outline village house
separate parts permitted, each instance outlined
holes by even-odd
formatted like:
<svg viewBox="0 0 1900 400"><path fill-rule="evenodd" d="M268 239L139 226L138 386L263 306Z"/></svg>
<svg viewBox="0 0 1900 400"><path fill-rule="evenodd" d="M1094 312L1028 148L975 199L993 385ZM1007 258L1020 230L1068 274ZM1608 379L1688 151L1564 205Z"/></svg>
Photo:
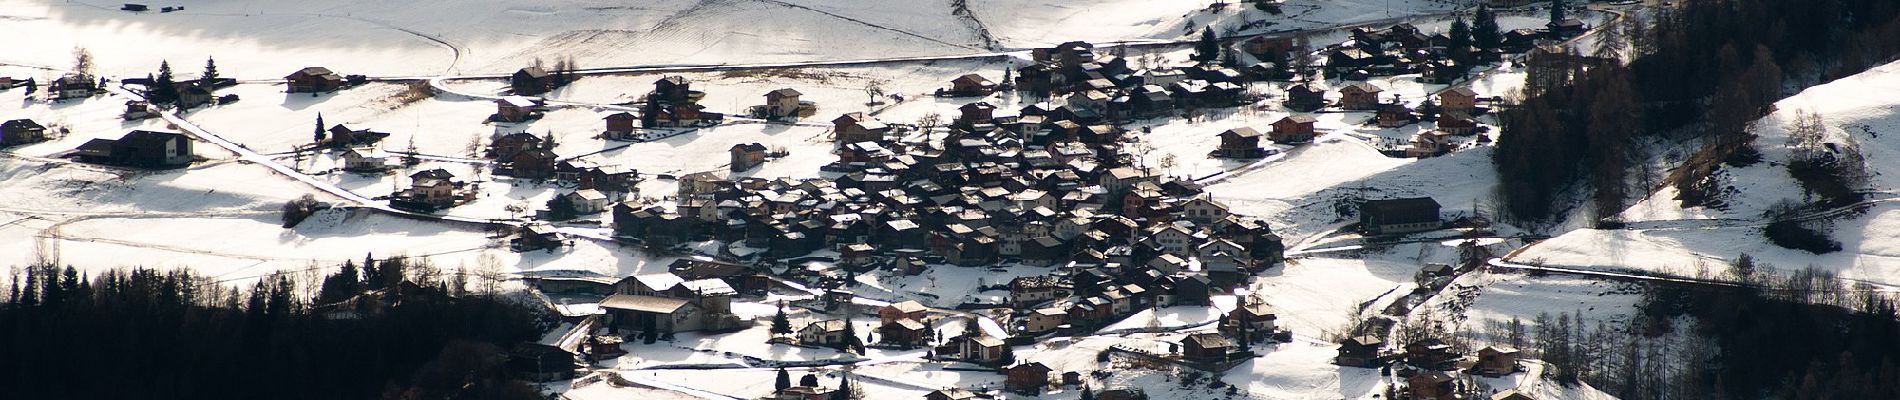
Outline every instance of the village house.
<svg viewBox="0 0 1900 400"><path fill-rule="evenodd" d="M1036 309L1030 312L1023 320L1022 331L1029 334L1040 334L1058 329L1067 322L1068 312L1060 308L1049 307Z"/></svg>
<svg viewBox="0 0 1900 400"><path fill-rule="evenodd" d="M363 148L350 148L344 151L342 157L344 161L344 170L354 172L386 172L389 168L390 154L374 147L365 147Z"/></svg>
<svg viewBox="0 0 1900 400"><path fill-rule="evenodd" d="M1220 145L1214 152L1213 156L1220 158L1231 158L1248 159L1265 157L1268 153L1260 147L1260 140L1262 136L1259 132L1249 127L1240 127L1227 130L1220 134Z"/></svg>
<svg viewBox="0 0 1900 400"><path fill-rule="evenodd" d="M489 155L499 160L505 160L510 158L518 152L537 149L547 149L552 147L543 138L526 132L514 132L494 138L489 147Z"/></svg>
<svg viewBox="0 0 1900 400"><path fill-rule="evenodd" d="M1403 126L1414 122L1414 117L1411 109L1402 104L1394 103L1386 103L1384 104L1379 104L1376 108L1375 118L1377 126L1384 128L1394 128Z"/></svg>
<svg viewBox="0 0 1900 400"><path fill-rule="evenodd" d="M411 183L410 187L396 194L395 202L401 202L433 208L444 208L454 206L465 199L465 195L460 193L465 183L457 181L451 173L439 168L415 172L409 176Z"/></svg>
<svg viewBox="0 0 1900 400"><path fill-rule="evenodd" d="M1251 340L1268 337L1277 329L1277 314L1273 307L1264 303L1258 302L1241 306L1226 315L1222 321L1221 330L1231 334L1238 334L1241 326L1245 325Z"/></svg>
<svg viewBox="0 0 1900 400"><path fill-rule="evenodd" d="M1047 275L1017 277L1009 282L1009 302L1018 307L1028 307L1054 300L1063 294L1062 286L1058 277Z"/></svg>
<svg viewBox="0 0 1900 400"><path fill-rule="evenodd" d="M848 321L834 319L814 322L797 331L795 335L802 346L840 347L848 344L850 340L855 339L846 335Z"/></svg>
<svg viewBox="0 0 1900 400"><path fill-rule="evenodd" d="M904 318L884 324L878 329L879 343L884 345L911 348L928 345L928 325L915 319Z"/></svg>
<svg viewBox="0 0 1900 400"><path fill-rule="evenodd" d="M575 214L580 215L585 215L599 213L604 211L608 208L609 198L599 191L591 189L583 189L561 195L561 199L568 204Z"/></svg>
<svg viewBox="0 0 1900 400"><path fill-rule="evenodd" d="M67 74L52 81L47 88L47 93L54 100L63 100L85 98L90 97L101 90L99 83L89 76L74 74Z"/></svg>
<svg viewBox="0 0 1900 400"><path fill-rule="evenodd" d="M654 296L621 294L615 294L601 301L599 306L607 312L606 324L618 331L661 334L704 330L708 328L705 314L701 308L689 300Z"/></svg>
<svg viewBox="0 0 1900 400"><path fill-rule="evenodd" d="M137 100L130 100L125 103L125 109L121 115L122 119L130 121L135 120L139 120L156 117L158 114L155 108L148 102Z"/></svg>
<svg viewBox="0 0 1900 400"><path fill-rule="evenodd" d="M762 144L756 143L734 144L729 150L730 156L730 171L737 172L749 170L764 163L766 149Z"/></svg>
<svg viewBox="0 0 1900 400"><path fill-rule="evenodd" d="M1278 120L1272 124L1272 130L1268 136L1269 140L1278 143L1286 144L1311 142L1316 137L1316 118L1310 115L1300 114L1298 115L1291 115Z"/></svg>
<svg viewBox="0 0 1900 400"><path fill-rule="evenodd" d="M1451 133L1442 131L1424 131L1415 135L1406 153L1406 157L1421 158L1433 157L1449 153L1455 145L1450 140Z"/></svg>
<svg viewBox="0 0 1900 400"><path fill-rule="evenodd" d="M952 339L945 349L941 349L937 351L938 356L954 355L956 359L980 365L996 365L1001 363L1009 352L1007 344L1001 339L987 336L979 332Z"/></svg>
<svg viewBox="0 0 1900 400"><path fill-rule="evenodd" d="M1229 360L1229 355L1236 350L1236 346L1229 338L1217 333L1198 333L1190 335L1182 340L1184 360L1193 363L1210 364L1221 363Z"/></svg>
<svg viewBox="0 0 1900 400"><path fill-rule="evenodd" d="M510 76L510 83L512 94L520 96L531 96L543 94L558 86L557 77L541 67L531 66L520 69Z"/></svg>
<svg viewBox="0 0 1900 400"><path fill-rule="evenodd" d="M1006 378L1005 387L1008 391L1031 395L1041 394L1042 390L1049 386L1051 373L1055 371L1043 363L1037 362L1030 362L1009 367L1005 370Z"/></svg>
<svg viewBox="0 0 1900 400"><path fill-rule="evenodd" d="M342 148L373 145L388 137L391 133L378 132L367 129L352 129L343 124L333 125L327 132L328 136L321 142L315 144L335 148Z"/></svg>
<svg viewBox="0 0 1900 400"><path fill-rule="evenodd" d="M886 135L891 131L891 127L880 121L861 112L855 112L842 115L832 121L836 142L840 145L863 142L876 142L883 141Z"/></svg>
<svg viewBox="0 0 1900 400"><path fill-rule="evenodd" d="M1335 364L1343 366L1367 368L1375 367L1381 358L1380 351L1384 345L1384 341L1374 336L1367 335L1348 338L1340 343L1335 360Z"/></svg>
<svg viewBox="0 0 1900 400"><path fill-rule="evenodd" d="M1477 92L1468 87L1460 86L1440 92L1437 97L1441 112L1445 114L1454 114L1466 116L1471 116L1476 107Z"/></svg>
<svg viewBox="0 0 1900 400"><path fill-rule="evenodd" d="M501 164L496 170L497 174L527 179L547 179L552 177L556 168L558 156L551 151L543 148L535 148L515 153L503 159Z"/></svg>
<svg viewBox="0 0 1900 400"><path fill-rule="evenodd" d="M1285 107L1291 110L1299 112L1311 112L1316 111L1326 106L1325 95L1327 91L1304 84L1297 84L1287 89L1286 94Z"/></svg>
<svg viewBox="0 0 1900 400"><path fill-rule="evenodd" d="M1489 397L1490 400L1534 400L1536 399L1515 389L1508 389L1498 392Z"/></svg>
<svg viewBox="0 0 1900 400"><path fill-rule="evenodd" d="M952 80L949 90L943 92L942 94L948 96L980 96L989 94L996 90L996 84L978 74L966 74Z"/></svg>
<svg viewBox="0 0 1900 400"><path fill-rule="evenodd" d="M635 115L629 112L622 111L607 116L602 119L605 121L605 129L603 133L604 138L612 140L630 140L634 139L635 126L638 119Z"/></svg>
<svg viewBox="0 0 1900 400"><path fill-rule="evenodd" d="M1368 200L1360 208L1360 230L1368 234L1378 235L1399 234L1439 229L1442 225L1439 205L1434 199L1427 197L1394 199Z"/></svg>
<svg viewBox="0 0 1900 400"><path fill-rule="evenodd" d="M1436 121L1436 130L1442 132L1453 135L1469 135L1475 133L1478 127L1477 121L1471 117L1459 114L1445 114L1439 116Z"/></svg>
<svg viewBox="0 0 1900 400"><path fill-rule="evenodd" d="M47 140L45 127L30 119L13 119L0 124L0 146L12 146L39 142Z"/></svg>
<svg viewBox="0 0 1900 400"><path fill-rule="evenodd" d="M762 111L765 118L777 119L782 118L794 118L801 117L806 107L800 100L802 93L794 89L788 88L782 88L768 92L764 95L765 99L765 104Z"/></svg>
<svg viewBox="0 0 1900 400"><path fill-rule="evenodd" d="M517 123L524 122L541 117L542 101L520 96L508 96L494 100L498 111L490 118L494 121L499 122Z"/></svg>
<svg viewBox="0 0 1900 400"><path fill-rule="evenodd" d="M143 168L167 168L182 167L194 161L193 144L191 139L181 133L134 130L118 139L94 139L78 147L76 154L81 161L93 163Z"/></svg>
<svg viewBox="0 0 1900 400"><path fill-rule="evenodd" d="M1230 214L1227 206L1207 195L1201 195L1188 199L1180 204L1181 216L1194 221L1209 224L1226 219Z"/></svg>
<svg viewBox="0 0 1900 400"><path fill-rule="evenodd" d="M901 319L924 320L928 309L920 303L914 300L907 300L901 302L893 303L880 308L878 312L881 323L890 323Z"/></svg>
<svg viewBox="0 0 1900 400"><path fill-rule="evenodd" d="M1379 104L1380 94L1384 89L1366 82L1358 82L1340 89L1341 96L1340 107L1347 110L1374 110Z"/></svg>
<svg viewBox="0 0 1900 400"><path fill-rule="evenodd" d="M1501 347L1487 346L1477 351L1478 357L1476 364L1472 369L1474 373L1485 376L1498 377L1511 374L1517 372L1517 359L1520 352L1516 349Z"/></svg>
<svg viewBox="0 0 1900 400"><path fill-rule="evenodd" d="M518 251L527 251L557 248L566 245L564 235L560 233L551 225L544 223L537 222L523 225L517 229L517 238L511 241L512 248Z"/></svg>
<svg viewBox="0 0 1900 400"><path fill-rule="evenodd" d="M284 77L287 87L287 93L315 93L335 91L344 85L345 78L324 67L306 67Z"/></svg>
<svg viewBox="0 0 1900 400"><path fill-rule="evenodd" d="M1404 347L1404 357L1407 364L1417 367L1435 370L1450 370L1460 356L1452 350L1451 346L1443 341L1435 338L1429 338L1421 340L1416 340Z"/></svg>
<svg viewBox="0 0 1900 400"><path fill-rule="evenodd" d="M1414 400L1452 400L1461 399L1457 392L1455 379L1443 372L1437 371L1429 371L1407 378L1407 394Z"/></svg>

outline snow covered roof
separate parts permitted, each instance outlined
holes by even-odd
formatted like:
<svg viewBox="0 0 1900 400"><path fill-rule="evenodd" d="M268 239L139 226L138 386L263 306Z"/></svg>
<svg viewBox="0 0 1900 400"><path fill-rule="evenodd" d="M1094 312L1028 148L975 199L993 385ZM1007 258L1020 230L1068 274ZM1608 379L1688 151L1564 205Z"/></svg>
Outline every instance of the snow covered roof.
<svg viewBox="0 0 1900 400"><path fill-rule="evenodd" d="M643 312L671 314L690 303L686 300L652 296L617 294L604 299L600 304L602 308L616 310L625 310Z"/></svg>

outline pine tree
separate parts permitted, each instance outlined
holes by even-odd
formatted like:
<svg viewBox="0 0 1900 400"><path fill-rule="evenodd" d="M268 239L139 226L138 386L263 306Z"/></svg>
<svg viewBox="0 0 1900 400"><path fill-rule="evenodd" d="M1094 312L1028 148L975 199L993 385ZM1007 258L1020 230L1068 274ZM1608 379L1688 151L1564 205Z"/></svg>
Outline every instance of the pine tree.
<svg viewBox="0 0 1900 400"><path fill-rule="evenodd" d="M1095 400L1095 396L1092 390L1092 387L1088 385L1084 385L1084 387L1080 395L1080 400Z"/></svg>
<svg viewBox="0 0 1900 400"><path fill-rule="evenodd" d="M858 347L862 345L856 335L854 324L851 317L847 316L844 321L843 342L839 344L841 350L849 352L854 347Z"/></svg>
<svg viewBox="0 0 1900 400"><path fill-rule="evenodd" d="M784 308L782 300L779 304L778 311L774 316L771 321L770 333L774 335L785 335L793 332Z"/></svg>
<svg viewBox="0 0 1900 400"><path fill-rule="evenodd" d="M1565 0L1552 0L1551 2L1549 28L1551 28L1554 32L1565 18Z"/></svg>
<svg viewBox="0 0 1900 400"><path fill-rule="evenodd" d="M153 81L149 94L149 99L152 103L163 104L173 103L177 100L178 92L175 82L174 75L168 61L161 61L161 65L156 77Z"/></svg>
<svg viewBox="0 0 1900 400"><path fill-rule="evenodd" d="M313 143L317 143L319 144L325 141L326 137L325 123L323 117L319 111L316 118L313 133Z"/></svg>
<svg viewBox="0 0 1900 400"><path fill-rule="evenodd" d="M1472 34L1471 27L1464 21L1462 17L1458 17L1451 26L1449 34L1449 42L1447 47L1447 51L1450 58L1458 63L1462 66L1470 63L1469 59L1471 50L1472 40Z"/></svg>
<svg viewBox="0 0 1900 400"><path fill-rule="evenodd" d="M208 57L205 65L203 74L200 80L201 84L208 85L214 85L219 76L218 70L214 58Z"/></svg>
<svg viewBox="0 0 1900 400"><path fill-rule="evenodd" d="M827 400L850 400L854 397L851 395L852 391L851 382L847 373L840 378L840 382L838 388L830 393Z"/></svg>
<svg viewBox="0 0 1900 400"><path fill-rule="evenodd" d="M1493 12L1486 6L1481 5L1475 13L1472 28L1472 38L1479 49L1495 50L1502 46L1502 33Z"/></svg>
<svg viewBox="0 0 1900 400"><path fill-rule="evenodd" d="M775 385L775 392L781 392L791 387L792 386L792 382L788 372L782 365L777 370Z"/></svg>
<svg viewBox="0 0 1900 400"><path fill-rule="evenodd" d="M1195 45L1195 53L1191 59L1195 61L1206 62L1212 62L1219 59L1221 51L1221 47L1215 34L1210 27L1205 27L1200 38Z"/></svg>

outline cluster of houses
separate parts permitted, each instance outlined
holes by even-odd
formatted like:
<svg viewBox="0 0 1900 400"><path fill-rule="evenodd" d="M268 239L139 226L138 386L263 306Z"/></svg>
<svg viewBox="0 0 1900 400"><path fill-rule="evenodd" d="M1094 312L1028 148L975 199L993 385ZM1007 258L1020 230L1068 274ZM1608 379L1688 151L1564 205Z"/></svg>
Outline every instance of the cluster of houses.
<svg viewBox="0 0 1900 400"><path fill-rule="evenodd" d="M1246 82L1278 76L1274 74L1249 72L1213 64L1137 69L1124 57L1095 53L1093 44L1078 41L1032 50L1033 63L1017 68L1013 84L1016 91L1063 98L1063 105L1036 104L1023 108L1021 119L1046 122L1065 120L1084 125L1168 116L1182 109L1230 107L1248 103L1252 97L1243 86ZM996 87L979 76L966 75L952 82L951 93L983 93Z"/></svg>

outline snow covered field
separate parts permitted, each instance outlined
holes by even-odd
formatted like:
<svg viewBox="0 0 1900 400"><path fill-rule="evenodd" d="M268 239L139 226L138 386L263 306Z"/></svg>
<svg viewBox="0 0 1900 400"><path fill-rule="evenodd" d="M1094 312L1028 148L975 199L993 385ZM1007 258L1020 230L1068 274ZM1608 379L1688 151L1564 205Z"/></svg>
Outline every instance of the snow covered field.
<svg viewBox="0 0 1900 400"><path fill-rule="evenodd" d="M1767 161L1743 168L1723 166L1724 183L1735 188L1722 209L1680 207L1674 188L1660 189L1621 214L1632 228L1619 230L1575 230L1538 244L1520 254L1517 260L1569 267L1652 271L1678 275L1721 277L1728 268L1726 263L1745 253L1777 269L1788 271L1812 266L1837 272L1841 277L1891 285L1900 283L1900 249L1889 243L1900 234L1900 211L1895 208L1893 191L1900 186L1890 160L1900 159L1900 151L1889 134L1900 131L1900 122L1891 93L1900 91L1900 63L1894 63L1823 85L1816 86L1776 103L1777 112L1756 122L1757 146ZM1786 128L1798 109L1822 114L1828 127L1830 141L1854 140L1865 156L1870 177L1869 207L1862 213L1849 213L1831 220L1833 237L1842 243L1843 251L1819 255L1769 244L1761 232L1762 213L1778 201L1805 199L1800 186L1788 173L1784 162L1791 152Z"/></svg>

